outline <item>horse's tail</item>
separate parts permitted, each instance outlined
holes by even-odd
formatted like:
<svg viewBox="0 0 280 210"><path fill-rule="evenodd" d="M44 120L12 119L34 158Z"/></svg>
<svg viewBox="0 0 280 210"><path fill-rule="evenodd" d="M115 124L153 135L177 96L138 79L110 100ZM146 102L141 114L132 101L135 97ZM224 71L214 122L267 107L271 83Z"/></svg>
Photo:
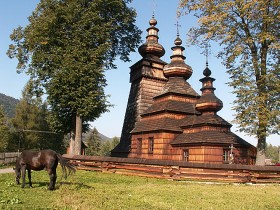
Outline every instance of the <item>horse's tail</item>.
<svg viewBox="0 0 280 210"><path fill-rule="evenodd" d="M63 176L65 179L70 175L73 173L75 173L76 169L75 166L68 161L59 154L57 152L56 154L58 158L58 160L62 168Z"/></svg>

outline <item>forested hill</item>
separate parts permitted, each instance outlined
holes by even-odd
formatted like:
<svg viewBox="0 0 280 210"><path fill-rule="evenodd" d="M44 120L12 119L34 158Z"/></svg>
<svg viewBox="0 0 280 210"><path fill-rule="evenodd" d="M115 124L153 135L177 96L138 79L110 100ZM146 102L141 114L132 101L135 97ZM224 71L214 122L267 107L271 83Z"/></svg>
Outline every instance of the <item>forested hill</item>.
<svg viewBox="0 0 280 210"><path fill-rule="evenodd" d="M0 105L2 105L3 106L6 113L9 118L11 118L15 116L15 110L16 106L19 102L19 100L9 96L7 96L4 94L0 93ZM103 141L111 141L112 139L98 132L98 133L100 137ZM88 131L85 135L84 133L85 136L89 134L92 131Z"/></svg>
<svg viewBox="0 0 280 210"><path fill-rule="evenodd" d="M0 93L0 105L2 105L3 106L5 111L6 111L7 115L9 118L14 117L15 113L15 108L16 106L19 102L19 100L9 96L7 96L4 94Z"/></svg>

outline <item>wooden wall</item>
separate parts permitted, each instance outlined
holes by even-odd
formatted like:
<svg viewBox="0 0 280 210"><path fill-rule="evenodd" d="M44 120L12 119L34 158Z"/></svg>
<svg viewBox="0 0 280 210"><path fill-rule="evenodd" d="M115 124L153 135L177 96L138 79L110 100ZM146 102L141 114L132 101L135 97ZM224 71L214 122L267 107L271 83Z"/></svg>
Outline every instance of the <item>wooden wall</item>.
<svg viewBox="0 0 280 210"><path fill-rule="evenodd" d="M129 157L153 159L172 160L172 153L169 152L173 150L173 149L171 145L170 146L170 141L174 139L176 135L177 134L164 132L162 133L157 132L153 133L145 134L134 135L132 136L131 147L131 151L129 155ZM153 153L149 152L149 138L153 138L154 140L154 146ZM142 145L141 154L137 154L140 152L137 150L138 145L138 141L142 141Z"/></svg>
<svg viewBox="0 0 280 210"><path fill-rule="evenodd" d="M205 163L213 163L218 164L229 163L224 161L223 155L225 146L221 145L215 146L206 145L200 146L193 146L171 147L170 142L176 137L177 133L161 132L150 133L136 134L132 136L131 147L131 151L128 157L135 158L157 159L162 160L166 160L183 161L183 154L184 150L188 150L188 162ZM254 164L253 156L247 148L234 148L233 152L234 156L233 163L240 164ZM154 148L153 153L149 152L149 138L154 138ZM141 151L139 151L139 141L141 141Z"/></svg>
<svg viewBox="0 0 280 210"><path fill-rule="evenodd" d="M78 167L76 169L85 170L93 170L108 173L115 173L129 175L141 176L157 178L163 178L171 180L186 180L209 181L221 182L248 183L280 183L280 166L254 166L235 164L224 164L202 163L194 163L181 161L163 160L132 158L101 157L94 156L62 155Z"/></svg>

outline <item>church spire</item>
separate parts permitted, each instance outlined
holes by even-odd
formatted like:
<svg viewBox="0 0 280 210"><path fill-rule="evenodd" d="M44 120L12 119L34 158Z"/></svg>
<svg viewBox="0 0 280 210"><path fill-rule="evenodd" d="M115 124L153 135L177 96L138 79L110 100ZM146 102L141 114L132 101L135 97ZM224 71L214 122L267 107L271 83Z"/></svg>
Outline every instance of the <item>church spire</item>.
<svg viewBox="0 0 280 210"><path fill-rule="evenodd" d="M182 41L179 35L179 31L178 28L179 26L177 21L177 36L174 42L175 46L172 47L173 54L174 55L170 56L171 60L170 64L167 64L164 68L164 73L165 77L169 78L170 77L183 77L186 79L190 78L192 74L192 68L184 62L185 58L187 58L183 55L183 51L186 49L182 46Z"/></svg>
<svg viewBox="0 0 280 210"><path fill-rule="evenodd" d="M158 38L159 40L158 33L159 29L155 27L157 25L157 21L154 17L154 13L153 15L149 22L150 26L147 30L148 34L146 37L146 42L139 47L138 50L142 57L146 57L148 55L154 55L158 57L162 57L165 53L165 50L162 45L158 43Z"/></svg>
<svg viewBox="0 0 280 210"><path fill-rule="evenodd" d="M211 75L211 71L208 67L208 59L206 59L206 67L203 72L203 75L206 76L198 81L202 82L202 88L200 89L202 92L201 98L197 101L196 106L196 110L202 113L203 114L215 114L223 108L223 103L220 99L215 96L214 92L216 88L213 87L213 83L215 80L214 78L210 77Z"/></svg>

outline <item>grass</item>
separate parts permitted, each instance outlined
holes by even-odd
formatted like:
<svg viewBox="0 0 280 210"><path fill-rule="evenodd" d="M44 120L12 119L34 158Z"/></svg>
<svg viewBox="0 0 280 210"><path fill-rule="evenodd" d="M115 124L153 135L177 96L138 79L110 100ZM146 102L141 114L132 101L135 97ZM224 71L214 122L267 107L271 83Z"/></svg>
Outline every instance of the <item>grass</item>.
<svg viewBox="0 0 280 210"><path fill-rule="evenodd" d="M15 164L13 163L8 163L6 164L0 164L0 169L7 168L14 167Z"/></svg>
<svg viewBox="0 0 280 210"><path fill-rule="evenodd" d="M32 172L33 188L27 187L23 189L14 183L14 174L0 174L0 209L83 209L140 209L153 209L157 210L172 209L262 209L280 209L280 185L259 185L213 184L165 180L149 178L85 171L78 171L66 180L60 180L61 174L60 170L56 190L51 192L47 190L49 179L45 171L39 172Z"/></svg>

